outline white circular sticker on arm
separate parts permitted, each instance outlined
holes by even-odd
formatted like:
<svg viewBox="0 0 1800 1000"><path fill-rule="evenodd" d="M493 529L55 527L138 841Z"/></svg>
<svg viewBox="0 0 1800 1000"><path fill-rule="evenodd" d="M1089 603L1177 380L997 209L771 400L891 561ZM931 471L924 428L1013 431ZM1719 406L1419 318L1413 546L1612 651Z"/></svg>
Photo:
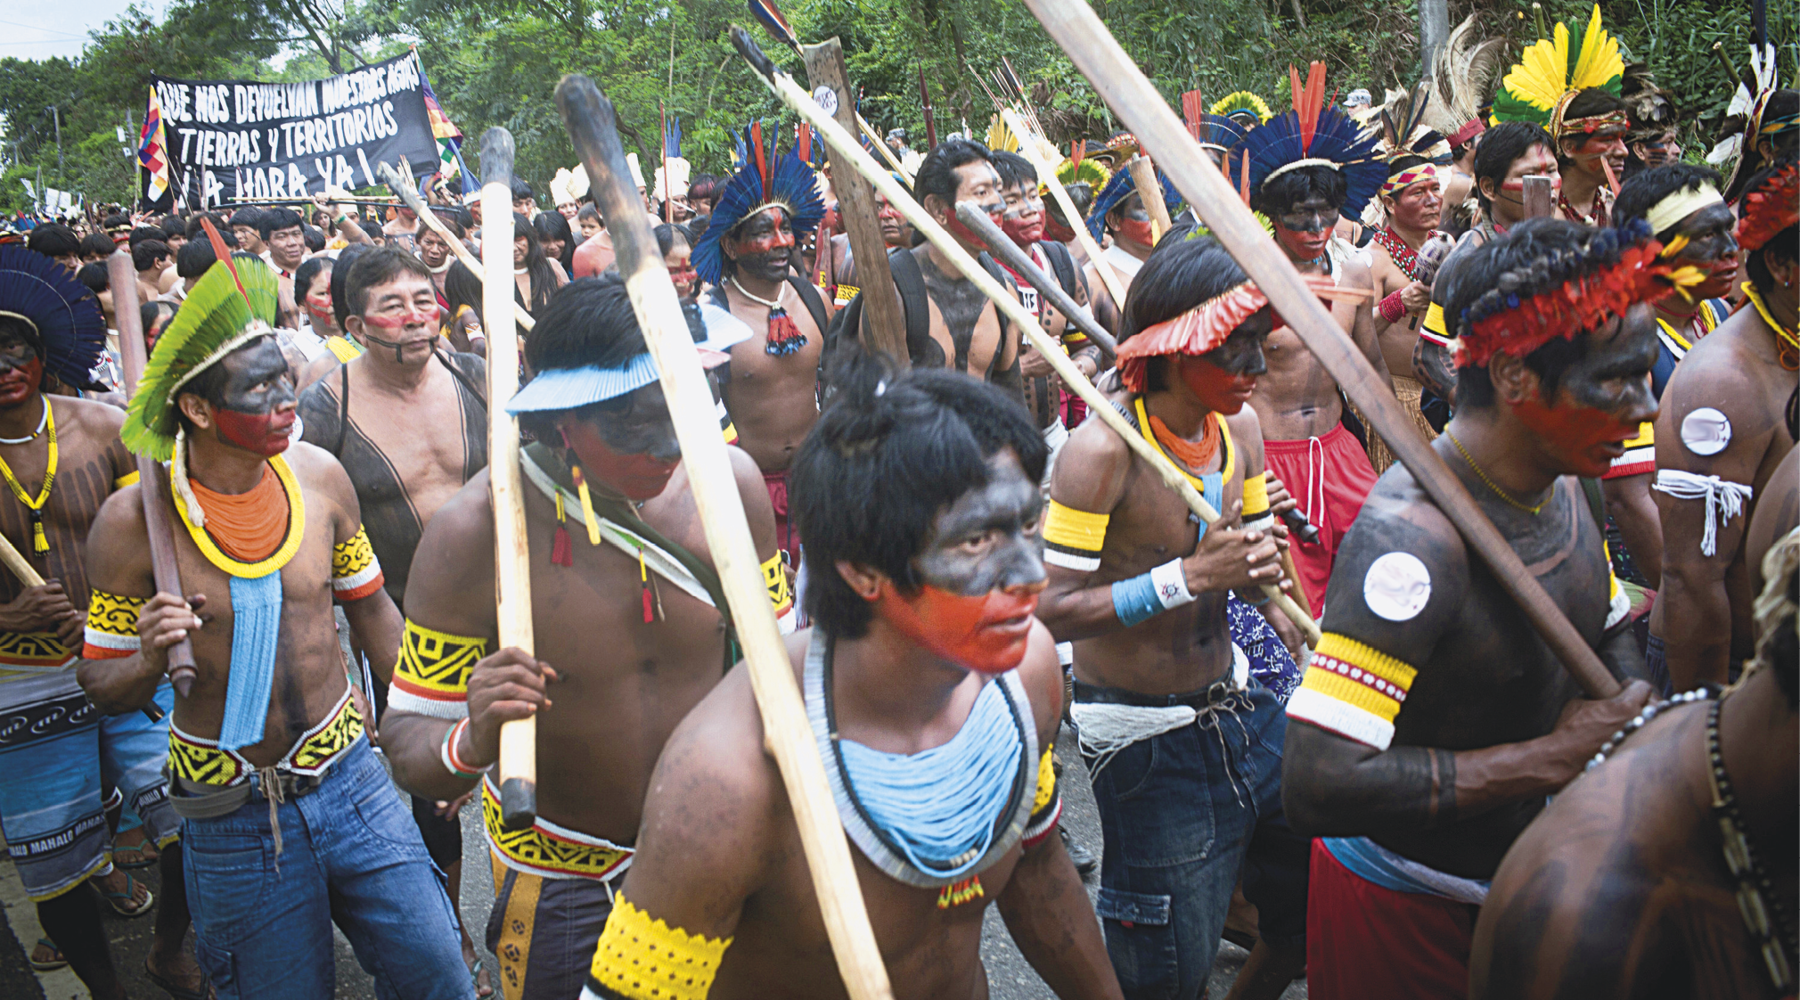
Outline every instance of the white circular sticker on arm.
<svg viewBox="0 0 1800 1000"><path fill-rule="evenodd" d="M1395 551L1382 555L1371 564L1365 575L1364 596L1367 606L1380 617L1395 622L1410 620L1422 611L1430 597L1431 585L1429 571L1422 561L1410 553Z"/></svg>
<svg viewBox="0 0 1800 1000"><path fill-rule="evenodd" d="M1690 412L1682 421L1680 433L1683 442L1689 450L1699 455L1708 456L1721 452L1728 446L1732 433L1730 421L1720 410L1710 407L1703 407Z"/></svg>
<svg viewBox="0 0 1800 1000"><path fill-rule="evenodd" d="M838 108L838 98L834 90L830 86L822 85L815 89L812 95L814 100L827 115L835 116Z"/></svg>

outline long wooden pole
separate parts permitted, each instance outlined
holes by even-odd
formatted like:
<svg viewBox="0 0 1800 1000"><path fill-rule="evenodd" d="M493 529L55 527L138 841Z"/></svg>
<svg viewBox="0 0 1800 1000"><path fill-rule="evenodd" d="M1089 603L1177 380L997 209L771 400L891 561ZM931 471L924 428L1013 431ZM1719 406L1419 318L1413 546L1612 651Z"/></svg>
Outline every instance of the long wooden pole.
<svg viewBox="0 0 1800 1000"><path fill-rule="evenodd" d="M1003 108L1000 113L1008 129L1020 138L1020 151L1038 173L1040 182L1045 185L1064 213L1064 217L1096 271L1118 310L1123 311L1126 295L1117 273L1111 262L1104 259L1097 242L1088 230L1084 219L1078 212L1066 188L1056 174L1053 166L1043 156L1036 140L1018 113L1010 108Z"/></svg>
<svg viewBox="0 0 1800 1000"><path fill-rule="evenodd" d="M1085 0L1025 0L1026 4L1113 110L1157 161L1176 187L1346 393L1520 606L1544 640L1591 698L1611 697L1620 686L1440 458L1400 408L1397 400L1254 218L1157 91L1128 56Z"/></svg>
<svg viewBox="0 0 1800 1000"><path fill-rule="evenodd" d="M511 251L514 240L511 185L514 156L513 140L507 129L495 127L484 133L481 146L482 202L488 245L483 292L484 318L487 323L486 369L489 429L489 488L495 526L495 578L498 642L503 647L516 647L531 655L535 645L530 582L529 551L522 494L518 421L504 409L518 388L519 350L513 310L515 287ZM536 715L502 725L498 764L502 822L509 830L529 827L536 818Z"/></svg>
<svg viewBox="0 0 1800 1000"><path fill-rule="evenodd" d="M483 306L485 311L488 305L485 293L485 267L451 231L435 215L404 176L387 163L377 163L377 173L390 188L398 192L404 203L431 229L444 239L458 259L483 283L484 291ZM526 310L514 300L509 299L516 325L529 333L534 327L534 320ZM515 288L509 272L508 289Z"/></svg>
<svg viewBox="0 0 1800 1000"><path fill-rule="evenodd" d="M634 186L629 182L612 106L587 76L565 76L556 89L557 103L600 205L633 308L658 371L708 545L720 577L764 727L764 739L781 772L830 941L849 996L856 1000L890 1000L892 993L824 768L814 745L792 665L771 608L725 444L713 416L710 392L680 305Z"/></svg>
<svg viewBox="0 0 1800 1000"><path fill-rule="evenodd" d="M1138 154L1128 161L1127 168L1133 178L1135 187L1143 206L1154 224L1159 227L1155 235L1156 240L1172 229L1173 223L1158 180L1154 163L1147 157Z"/></svg>
<svg viewBox="0 0 1800 1000"><path fill-rule="evenodd" d="M934 218L862 150L851 135L830 119L813 99L788 76L774 67L741 29L733 29L733 41L777 97L813 125L832 148L839 164L848 163L864 174L965 277L974 283L1041 353L1071 390L1080 396L1094 414L1107 423L1209 526L1221 518L1183 473L1130 426L1074 364L1058 342L1045 335L1036 316L1025 310L1016 296L997 282ZM1317 642L1317 625L1276 587L1266 585L1264 589L1290 617Z"/></svg>
<svg viewBox="0 0 1800 1000"><path fill-rule="evenodd" d="M171 490L162 463L141 454L136 458L154 580L157 591L184 597L172 533L174 519ZM129 250L118 249L108 259L109 282L113 292L126 397L134 396L146 361L146 347L138 308L120 308L120 302L136 302L136 271ZM168 648L166 655L169 679L177 694L186 699L198 674L190 640L185 638Z"/></svg>
<svg viewBox="0 0 1800 1000"><path fill-rule="evenodd" d="M1107 364L1111 364L1116 357L1116 340L1094 320L1090 311L1070 298L1058 280L1048 275L993 222L992 218L975 206L960 202L957 207L958 218L986 242L989 253L1015 273L1021 276L1093 341L1105 355Z"/></svg>

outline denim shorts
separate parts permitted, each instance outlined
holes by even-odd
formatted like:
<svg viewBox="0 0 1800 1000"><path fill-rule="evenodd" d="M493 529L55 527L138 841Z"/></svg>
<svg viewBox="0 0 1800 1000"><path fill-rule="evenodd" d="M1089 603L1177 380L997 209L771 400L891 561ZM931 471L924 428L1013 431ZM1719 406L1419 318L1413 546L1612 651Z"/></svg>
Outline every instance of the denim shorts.
<svg viewBox="0 0 1800 1000"><path fill-rule="evenodd" d="M1096 759L1087 759L1104 838L1104 858L1096 911L1102 922L1108 952L1127 999L1203 997L1235 886L1241 873L1246 897L1259 908L1259 934L1272 945L1297 950L1304 945L1309 841L1294 834L1284 819L1279 784L1286 720L1282 705L1270 691L1252 679L1248 690L1235 688L1203 709L1195 723L1125 746L1095 772ZM1145 704L1145 697L1078 684L1076 696ZM1168 696L1166 704L1185 704L1184 696Z"/></svg>
<svg viewBox="0 0 1800 1000"><path fill-rule="evenodd" d="M375 978L377 995L385 1000L468 1000L475 992L462 959L457 919L409 810L365 739L359 737L328 770L316 790L293 796L277 807L283 845L276 856L268 803L259 790L240 808L220 818L185 820L183 857L189 902L198 941L198 958L222 998L317 1000L335 994L332 923L345 933L361 966Z"/></svg>

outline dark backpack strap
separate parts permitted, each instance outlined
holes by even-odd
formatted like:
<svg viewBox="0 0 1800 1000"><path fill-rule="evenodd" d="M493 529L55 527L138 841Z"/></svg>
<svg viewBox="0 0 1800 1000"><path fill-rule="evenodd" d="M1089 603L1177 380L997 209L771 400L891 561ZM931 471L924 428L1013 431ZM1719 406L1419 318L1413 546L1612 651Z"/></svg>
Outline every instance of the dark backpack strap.
<svg viewBox="0 0 1800 1000"><path fill-rule="evenodd" d="M904 310L907 346L911 359L916 360L924 354L924 344L930 340L928 294L917 259L909 249L897 249L889 252L889 266Z"/></svg>
<svg viewBox="0 0 1800 1000"><path fill-rule="evenodd" d="M1604 535L1606 523L1605 502L1601 479L1581 477L1579 483L1585 495L1588 506L1600 531Z"/></svg>
<svg viewBox="0 0 1800 1000"><path fill-rule="evenodd" d="M829 321L823 299L817 287L799 276L791 273L787 276L787 281L801 298L813 320L822 337L827 329Z"/></svg>
<svg viewBox="0 0 1800 1000"><path fill-rule="evenodd" d="M1082 279L1074 264L1071 253L1065 245L1056 241L1042 241L1038 244L1042 247L1064 292L1072 299L1079 300L1078 288Z"/></svg>
<svg viewBox="0 0 1800 1000"><path fill-rule="evenodd" d="M343 454L349 420L348 411L348 402L349 388L347 363L342 363L339 368L340 374L339 411L339 426L335 444L332 450L333 455L341 459Z"/></svg>

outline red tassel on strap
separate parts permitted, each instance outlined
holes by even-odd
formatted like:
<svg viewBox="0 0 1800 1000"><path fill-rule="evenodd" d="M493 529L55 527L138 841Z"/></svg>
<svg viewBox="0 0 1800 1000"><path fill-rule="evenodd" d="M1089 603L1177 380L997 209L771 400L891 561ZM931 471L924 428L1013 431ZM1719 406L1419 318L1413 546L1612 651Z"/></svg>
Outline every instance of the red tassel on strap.
<svg viewBox="0 0 1800 1000"><path fill-rule="evenodd" d="M559 490L555 498L557 518L557 525L553 538L553 546L550 560L554 566L572 567L572 541L566 526L566 519L563 498Z"/></svg>
<svg viewBox="0 0 1800 1000"><path fill-rule="evenodd" d="M783 308L769 311L765 348L767 354L778 356L786 355L799 351L806 343L805 336Z"/></svg>

